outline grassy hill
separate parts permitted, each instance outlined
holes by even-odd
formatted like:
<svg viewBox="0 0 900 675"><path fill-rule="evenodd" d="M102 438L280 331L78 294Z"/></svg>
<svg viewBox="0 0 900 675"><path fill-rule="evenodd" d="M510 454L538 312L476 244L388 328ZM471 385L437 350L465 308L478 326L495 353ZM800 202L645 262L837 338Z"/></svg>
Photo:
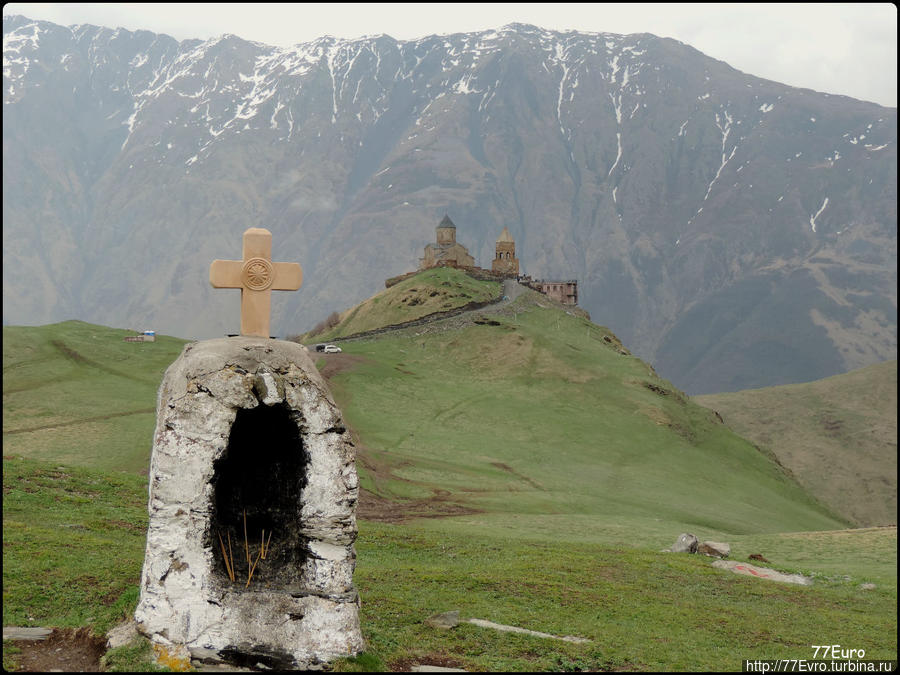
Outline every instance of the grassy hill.
<svg viewBox="0 0 900 675"><path fill-rule="evenodd" d="M383 335L375 339L341 343L345 354L322 357L336 397L359 441L363 487L385 499L433 500L479 514L453 520L463 527L592 541L625 540L659 548L687 529L712 536L841 528L845 524L816 503L768 457L720 423L712 412L697 405L624 349L608 330L566 310L530 290L499 314L476 315ZM327 363L351 365L333 374Z"/></svg>
<svg viewBox="0 0 900 675"><path fill-rule="evenodd" d="M814 382L730 393L693 397L696 402L720 412L729 426L743 436L772 451L808 490L852 523L862 526L897 524L897 361L893 360Z"/></svg>
<svg viewBox="0 0 900 675"><path fill-rule="evenodd" d="M499 311L486 310L365 340L342 342L343 354L320 355L318 365L329 380L358 444L362 486L355 581L360 591L367 652L362 659L339 662L336 669L402 669L414 662L452 665L470 670L738 670L741 658L811 658L810 645L826 641L865 648L869 658L896 658L896 528L848 530L768 458L629 354L609 331L530 291ZM146 479L158 382L184 343L170 338L143 344L123 343L124 331L70 321L46 327L4 327L4 625L90 626L100 633L135 609L146 526ZM683 531L730 542L735 560L762 552L778 569L815 575L816 585L806 588L764 583L713 569L703 557L659 553ZM551 633L590 638L582 645L496 632L466 624L446 633L423 624L428 615L455 608L463 615ZM862 582L876 583L875 591L859 590Z"/></svg>
<svg viewBox="0 0 900 675"><path fill-rule="evenodd" d="M411 321L438 312L448 311L470 303L483 302L498 298L501 286L498 282L477 280L454 269L441 267L427 270L392 286L339 315L339 323L318 334L307 334L304 339L323 341L347 336L381 327Z"/></svg>
<svg viewBox="0 0 900 675"><path fill-rule="evenodd" d="M164 371L180 352L186 341L161 335L153 343L128 343L122 339L136 331L113 329L77 321L67 321L39 327L3 326L3 439L4 453L61 463L115 470L137 471L147 468L155 417L156 392Z"/></svg>

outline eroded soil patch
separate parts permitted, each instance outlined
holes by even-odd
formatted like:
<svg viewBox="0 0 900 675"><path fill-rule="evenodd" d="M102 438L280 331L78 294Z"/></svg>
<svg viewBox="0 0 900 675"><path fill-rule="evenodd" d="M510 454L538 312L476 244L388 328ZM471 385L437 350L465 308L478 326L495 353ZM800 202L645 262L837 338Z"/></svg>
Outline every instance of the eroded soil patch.
<svg viewBox="0 0 900 675"><path fill-rule="evenodd" d="M343 353L331 353L327 354L321 353L311 352L310 356L317 357L324 357L325 362L319 370L320 374L327 380L331 380L335 376L347 370L351 370L358 364L370 361L366 357Z"/></svg>
<svg viewBox="0 0 900 675"><path fill-rule="evenodd" d="M359 497L357 514L360 519L397 524L413 518L438 518L481 513L479 510L456 503L449 500L452 496L448 491L436 490L434 495L430 498L393 501L379 496L361 488Z"/></svg>
<svg viewBox="0 0 900 675"><path fill-rule="evenodd" d="M76 629L56 629L44 640L18 640L13 643L21 651L14 656L18 672L100 672L100 658L105 651L105 639L94 635L89 627Z"/></svg>
<svg viewBox="0 0 900 675"><path fill-rule="evenodd" d="M436 666L446 668L464 668L464 664L459 660L442 654L431 653L420 657L409 657L395 660L388 663L389 667L392 672L411 672L412 667L416 665L421 665Z"/></svg>

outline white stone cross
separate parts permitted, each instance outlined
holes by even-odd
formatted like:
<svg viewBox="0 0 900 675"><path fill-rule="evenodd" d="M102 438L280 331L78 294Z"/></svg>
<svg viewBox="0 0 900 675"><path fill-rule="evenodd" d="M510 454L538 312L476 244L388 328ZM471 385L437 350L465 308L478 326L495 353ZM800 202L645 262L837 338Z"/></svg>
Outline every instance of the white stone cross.
<svg viewBox="0 0 900 675"><path fill-rule="evenodd" d="M302 284L303 274L299 263L271 262L272 234L264 228L249 228L244 232L242 260L214 260L210 267L210 284L216 288L241 288L241 335L270 338L271 290L298 290Z"/></svg>

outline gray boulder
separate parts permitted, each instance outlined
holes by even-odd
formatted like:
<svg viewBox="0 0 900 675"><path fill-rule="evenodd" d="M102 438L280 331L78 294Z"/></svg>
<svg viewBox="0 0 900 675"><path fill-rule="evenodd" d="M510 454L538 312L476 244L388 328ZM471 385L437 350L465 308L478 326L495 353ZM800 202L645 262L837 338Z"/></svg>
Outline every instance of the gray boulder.
<svg viewBox="0 0 900 675"><path fill-rule="evenodd" d="M688 533L682 533L673 545L669 549L671 552L696 553L698 549L698 540L695 535Z"/></svg>
<svg viewBox="0 0 900 675"><path fill-rule="evenodd" d="M726 543L709 541L705 541L698 545L697 553L719 558L727 558L730 554L730 545Z"/></svg>
<svg viewBox="0 0 900 675"><path fill-rule="evenodd" d="M130 619L115 626L106 634L107 640L107 649L111 649L123 646L129 644L140 637L135 622Z"/></svg>
<svg viewBox="0 0 900 675"><path fill-rule="evenodd" d="M429 617L425 620L425 624L434 628L447 629L451 629L457 626L460 621L460 613L457 609L452 611L436 614Z"/></svg>

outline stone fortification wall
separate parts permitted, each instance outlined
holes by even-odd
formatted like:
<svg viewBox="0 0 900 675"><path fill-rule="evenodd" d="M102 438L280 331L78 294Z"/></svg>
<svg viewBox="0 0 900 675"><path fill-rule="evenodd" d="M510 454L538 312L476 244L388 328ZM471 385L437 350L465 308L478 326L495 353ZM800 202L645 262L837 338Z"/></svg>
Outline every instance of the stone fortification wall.
<svg viewBox="0 0 900 675"><path fill-rule="evenodd" d="M512 278L514 275L496 272L479 267L458 265L450 262L446 262L434 266L437 267L451 267L455 269L460 269L470 276L476 279L486 281L495 281L500 282L506 279ZM421 269L415 271L389 278L385 282L385 287L389 288L424 271Z"/></svg>

